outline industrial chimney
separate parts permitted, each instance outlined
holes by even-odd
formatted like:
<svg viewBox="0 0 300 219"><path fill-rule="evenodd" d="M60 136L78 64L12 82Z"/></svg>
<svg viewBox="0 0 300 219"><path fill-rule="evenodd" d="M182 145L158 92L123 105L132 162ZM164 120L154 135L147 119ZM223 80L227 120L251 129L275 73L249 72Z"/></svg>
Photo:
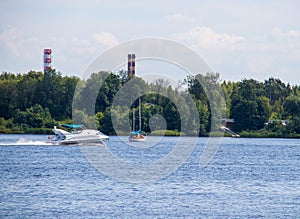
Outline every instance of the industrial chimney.
<svg viewBox="0 0 300 219"><path fill-rule="evenodd" d="M134 77L135 77L135 54L128 54L128 76L129 78Z"/></svg>
<svg viewBox="0 0 300 219"><path fill-rule="evenodd" d="M48 71L52 69L51 65L52 61L52 56L51 58L52 50L50 49L44 49L44 72Z"/></svg>

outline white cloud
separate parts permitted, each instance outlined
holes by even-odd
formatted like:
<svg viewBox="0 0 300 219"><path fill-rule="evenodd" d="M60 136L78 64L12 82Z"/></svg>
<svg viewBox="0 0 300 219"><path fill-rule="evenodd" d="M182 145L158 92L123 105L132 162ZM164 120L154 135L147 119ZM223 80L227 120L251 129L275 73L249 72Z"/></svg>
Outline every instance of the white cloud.
<svg viewBox="0 0 300 219"><path fill-rule="evenodd" d="M114 35L110 33L106 32L102 32L98 33L95 33L88 37L89 38L82 39L77 37L73 37L70 43L73 52L78 55L82 55L87 54L96 55L100 51L114 46L118 44L118 41Z"/></svg>
<svg viewBox="0 0 300 219"><path fill-rule="evenodd" d="M101 32L99 33L93 34L92 37L95 41L101 44L106 47L110 47L114 46L118 44L118 41L114 35L110 33L105 32Z"/></svg>
<svg viewBox="0 0 300 219"><path fill-rule="evenodd" d="M299 54L300 50L300 31L294 30L290 30L285 32L283 31L279 28L273 28L270 32L266 34L262 37L258 37L251 40L247 40L247 45L245 45L244 50L250 52L259 52L268 53L266 52L277 54L277 55L282 54L290 55L295 54Z"/></svg>
<svg viewBox="0 0 300 219"><path fill-rule="evenodd" d="M169 21L181 21L192 22L196 20L196 18L192 16L185 14L177 13L175 14L171 14L166 16L166 19Z"/></svg>
<svg viewBox="0 0 300 219"><path fill-rule="evenodd" d="M288 82L291 77L291 72L296 72L295 67L297 62L300 58L300 31L294 30L283 31L278 28L270 29L269 32L259 36L247 37L247 41L242 35L237 35L229 33L224 33L216 32L208 27L196 27L182 33L173 34L172 37L177 40L185 43L201 54L211 67L213 71L219 71L224 79L231 80L237 80L244 77L251 77L259 80L263 80L271 76L276 77L280 77ZM293 79L292 83L295 84L295 79Z"/></svg>
<svg viewBox="0 0 300 219"><path fill-rule="evenodd" d="M296 38L300 37L300 31L296 30L290 30L286 32L284 32L279 28L273 28L272 32L275 36L284 37L292 37Z"/></svg>
<svg viewBox="0 0 300 219"><path fill-rule="evenodd" d="M1 61L6 65L2 71L22 72L32 69L41 70L43 65L42 53L44 48L52 48L53 52L53 67L67 73L78 73L82 69L97 55L102 51L117 44L118 41L114 35L106 32L102 32L88 35L84 37L80 36L70 37L57 36L57 35L39 36L27 34L14 27L8 27L0 26L0 56L5 58Z"/></svg>
<svg viewBox="0 0 300 219"><path fill-rule="evenodd" d="M21 55L18 43L19 42L18 40L23 34L22 32L11 27L7 27L9 28L4 28L4 29L0 35L0 40L1 44L5 45L5 46L8 50L13 56L18 57Z"/></svg>
<svg viewBox="0 0 300 219"><path fill-rule="evenodd" d="M172 34L172 37L177 40L185 42L191 45L192 47L208 49L216 49L220 48L225 49L236 49L241 48L241 47L245 42L245 38L241 36L236 35L232 35L225 33L218 33L214 32L211 28L207 27L195 27L188 31L183 33Z"/></svg>

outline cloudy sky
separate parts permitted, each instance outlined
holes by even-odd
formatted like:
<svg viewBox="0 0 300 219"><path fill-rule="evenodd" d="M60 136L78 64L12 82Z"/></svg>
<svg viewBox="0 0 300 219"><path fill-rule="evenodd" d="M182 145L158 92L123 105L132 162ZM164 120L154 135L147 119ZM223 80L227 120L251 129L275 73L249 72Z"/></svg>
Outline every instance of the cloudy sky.
<svg viewBox="0 0 300 219"><path fill-rule="evenodd" d="M26 0L22 1L12 0L0 0L0 71L5 71L19 73L25 73L31 70L42 70L42 54L43 48L53 48L53 67L66 75L80 75L95 58L104 51L111 47L130 40L148 37L155 37L174 40L188 46L194 50L210 65L212 70L221 74L222 79L236 81L245 78L252 78L262 81L272 76L280 78L285 82L300 84L300 1L295 0L269 1L250 0L240 1L236 0L222 1L195 1L157 0L147 1L133 0L125 1L103 0L96 1L90 0L60 0L42 1Z"/></svg>

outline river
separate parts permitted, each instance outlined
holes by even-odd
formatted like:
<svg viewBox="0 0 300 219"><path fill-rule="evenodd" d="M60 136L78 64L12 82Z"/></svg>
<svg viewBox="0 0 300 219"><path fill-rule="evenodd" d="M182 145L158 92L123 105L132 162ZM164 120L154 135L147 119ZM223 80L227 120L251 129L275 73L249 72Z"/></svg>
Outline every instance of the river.
<svg viewBox="0 0 300 219"><path fill-rule="evenodd" d="M105 160L99 168L93 165L80 146L54 146L45 142L48 136L40 135L8 135L0 134L0 218L7 218L179 218L297 218L300 214L300 139L264 139L224 138L210 163L204 167L199 167L199 161L207 138L200 138L191 153L184 162L176 163L177 167L153 181L137 183L126 181L126 178L120 181L113 176L114 169L109 169L110 162ZM106 146L98 150L107 150L120 160L133 163L138 167L143 164L151 166L153 162L171 153L172 149L178 140L178 137L149 137L149 142L154 139L155 145L150 146L127 145L125 137L111 137ZM156 170L157 176L169 167L162 165ZM124 173L131 172L121 165L116 173L121 169ZM144 173L143 177L148 178Z"/></svg>

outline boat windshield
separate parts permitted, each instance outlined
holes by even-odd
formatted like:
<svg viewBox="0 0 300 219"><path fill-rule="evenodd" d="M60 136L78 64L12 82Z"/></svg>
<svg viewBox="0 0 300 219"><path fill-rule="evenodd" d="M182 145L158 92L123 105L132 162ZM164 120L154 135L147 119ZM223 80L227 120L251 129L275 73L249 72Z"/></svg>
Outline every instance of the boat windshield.
<svg viewBox="0 0 300 219"><path fill-rule="evenodd" d="M75 129L84 128L84 125L82 124L62 124L63 127Z"/></svg>

